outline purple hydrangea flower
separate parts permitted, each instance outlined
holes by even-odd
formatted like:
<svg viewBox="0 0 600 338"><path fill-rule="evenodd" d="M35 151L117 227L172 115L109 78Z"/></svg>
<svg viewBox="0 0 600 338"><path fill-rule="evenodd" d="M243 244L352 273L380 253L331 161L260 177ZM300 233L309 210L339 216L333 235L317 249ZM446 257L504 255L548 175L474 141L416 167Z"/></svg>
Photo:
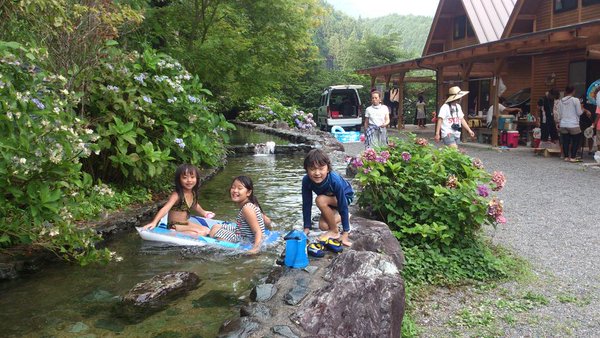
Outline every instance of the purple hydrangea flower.
<svg viewBox="0 0 600 338"><path fill-rule="evenodd" d="M410 161L411 157L412 157L410 153L406 152L402 152L401 157L402 155L403 160L406 162Z"/></svg>
<svg viewBox="0 0 600 338"><path fill-rule="evenodd" d="M45 109L45 105L36 98L32 98L34 99L31 99L31 103L32 102L36 105L38 109L42 110Z"/></svg>
<svg viewBox="0 0 600 338"><path fill-rule="evenodd" d="M486 197L490 196L489 195L489 188L485 185L481 184L477 186L477 191L479 195L479 196Z"/></svg>

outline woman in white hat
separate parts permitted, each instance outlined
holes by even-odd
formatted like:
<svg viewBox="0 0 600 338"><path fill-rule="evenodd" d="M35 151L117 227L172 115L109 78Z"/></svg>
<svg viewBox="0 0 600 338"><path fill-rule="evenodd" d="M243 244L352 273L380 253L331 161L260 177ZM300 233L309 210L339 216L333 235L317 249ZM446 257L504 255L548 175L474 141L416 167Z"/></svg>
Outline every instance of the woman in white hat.
<svg viewBox="0 0 600 338"><path fill-rule="evenodd" d="M448 98L439 110L438 119L436 126L435 137L435 141L438 142L442 140L444 144L450 147L457 148L460 143L461 129L465 128L471 137L475 136L473 131L470 128L464 119L464 114L459 103L461 98L470 92L466 91L462 91L457 85L449 89Z"/></svg>

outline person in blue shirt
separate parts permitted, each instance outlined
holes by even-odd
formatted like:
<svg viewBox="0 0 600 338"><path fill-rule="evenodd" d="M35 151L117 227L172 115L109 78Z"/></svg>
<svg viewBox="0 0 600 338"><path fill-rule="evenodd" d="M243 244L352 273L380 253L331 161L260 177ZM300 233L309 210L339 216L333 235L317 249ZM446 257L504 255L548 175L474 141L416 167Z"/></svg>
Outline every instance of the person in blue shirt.
<svg viewBox="0 0 600 338"><path fill-rule="evenodd" d="M321 149L313 149L306 156L304 162L304 168L307 174L302 178L302 205L304 232L308 234L311 227L311 211L313 202L313 191L316 195L315 203L321 213L319 220L319 228L326 232L320 239L322 242L331 239L341 240L342 245L351 246L351 243L348 238L350 229L349 220L349 205L352 201L354 196L354 192L349 182L332 170L330 159ZM341 236L338 227L339 222L342 226L342 231Z"/></svg>

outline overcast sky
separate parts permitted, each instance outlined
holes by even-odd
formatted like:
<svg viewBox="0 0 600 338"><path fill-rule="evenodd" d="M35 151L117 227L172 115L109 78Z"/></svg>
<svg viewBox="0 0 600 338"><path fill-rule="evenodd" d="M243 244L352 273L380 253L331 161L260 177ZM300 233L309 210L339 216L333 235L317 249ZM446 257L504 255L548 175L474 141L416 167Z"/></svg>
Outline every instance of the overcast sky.
<svg viewBox="0 0 600 338"><path fill-rule="evenodd" d="M356 18L360 17L367 18L379 17L394 13L402 15L406 15L410 14L428 16L433 17L438 6L439 0L325 0L336 9L348 15Z"/></svg>

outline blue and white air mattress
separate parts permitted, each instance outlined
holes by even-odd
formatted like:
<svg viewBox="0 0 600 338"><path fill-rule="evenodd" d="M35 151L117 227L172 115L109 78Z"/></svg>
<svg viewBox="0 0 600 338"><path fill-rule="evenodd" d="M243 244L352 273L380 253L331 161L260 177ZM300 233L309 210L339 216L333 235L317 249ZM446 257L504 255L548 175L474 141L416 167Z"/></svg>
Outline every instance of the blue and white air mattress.
<svg viewBox="0 0 600 338"><path fill-rule="evenodd" d="M199 246L210 245L229 249L246 250L251 250L253 243L234 243L220 240L205 236L195 236L167 229L167 216L164 216L160 221L158 226L150 230L146 230L141 227L135 227L142 239L152 241L167 243L175 245L188 246ZM210 228L216 224L231 223L229 222L204 218L196 216L190 216L189 221ZM274 243L279 239L280 235L279 231L272 231L267 230L263 241L263 245L268 245Z"/></svg>

